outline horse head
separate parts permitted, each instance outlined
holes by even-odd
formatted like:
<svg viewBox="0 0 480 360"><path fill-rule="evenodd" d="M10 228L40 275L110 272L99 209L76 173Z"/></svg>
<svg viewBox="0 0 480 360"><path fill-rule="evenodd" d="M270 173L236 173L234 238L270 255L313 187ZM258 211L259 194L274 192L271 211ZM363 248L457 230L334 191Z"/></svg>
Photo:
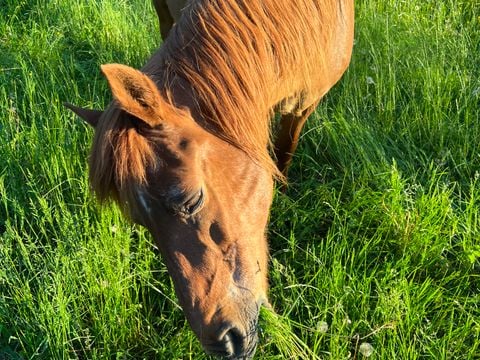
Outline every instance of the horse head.
<svg viewBox="0 0 480 360"><path fill-rule="evenodd" d="M160 92L152 79L143 73L123 65L102 65L102 70L108 81L115 99L105 111L87 110L67 105L96 129L90 161L90 182L100 198L113 197L128 214L133 221L146 227L155 239L173 281L178 299L193 330L207 352L228 358L248 358L253 355L257 341L257 323L259 308L266 301L268 249L265 231L272 197L273 181L271 172L262 167L243 151L207 131L194 120L188 109L175 106L167 95Z"/></svg>

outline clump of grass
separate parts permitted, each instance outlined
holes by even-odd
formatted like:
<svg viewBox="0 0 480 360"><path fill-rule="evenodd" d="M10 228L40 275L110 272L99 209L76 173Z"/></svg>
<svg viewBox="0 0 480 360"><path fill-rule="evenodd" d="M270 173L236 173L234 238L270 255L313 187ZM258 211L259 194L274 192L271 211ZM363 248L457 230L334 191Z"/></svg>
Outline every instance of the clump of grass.
<svg viewBox="0 0 480 360"><path fill-rule="evenodd" d="M274 345L282 359L320 359L311 349L294 331L294 325L290 319L282 316L273 311L271 308L262 307L260 312L259 323L259 330L262 338L261 341L265 346Z"/></svg>

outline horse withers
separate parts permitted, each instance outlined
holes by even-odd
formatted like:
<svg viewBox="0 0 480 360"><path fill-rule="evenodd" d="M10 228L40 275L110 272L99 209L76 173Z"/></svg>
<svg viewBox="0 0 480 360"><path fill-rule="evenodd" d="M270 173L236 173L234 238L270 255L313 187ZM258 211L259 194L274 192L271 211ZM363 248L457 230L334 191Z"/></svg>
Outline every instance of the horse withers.
<svg viewBox="0 0 480 360"><path fill-rule="evenodd" d="M267 302L268 249L266 231L275 178L284 177L305 121L323 95L339 80L349 63L353 41L353 0L265 0L260 2L247 0L191 0L186 3L180 16L170 14L170 27L164 31L165 41L140 71L124 65L114 64L102 65L102 71L109 83L114 99L105 111L83 109L72 105L67 105L96 129L90 157L90 182L99 200L114 199L131 219L149 230L157 243L173 281L178 299L193 330L207 352L229 359L252 358L256 347L259 306ZM273 112L281 113L281 118L275 141L271 137ZM156 9L170 10L166 1L155 1Z"/></svg>

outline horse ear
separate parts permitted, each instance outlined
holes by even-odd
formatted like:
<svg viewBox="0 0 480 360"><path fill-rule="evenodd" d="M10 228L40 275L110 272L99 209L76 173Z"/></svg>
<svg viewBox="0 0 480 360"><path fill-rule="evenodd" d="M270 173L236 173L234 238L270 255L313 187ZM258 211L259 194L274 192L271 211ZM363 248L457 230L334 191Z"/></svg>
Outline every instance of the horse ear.
<svg viewBox="0 0 480 360"><path fill-rule="evenodd" d="M63 105L74 112L76 114L90 125L95 128L97 125L100 118L103 113L103 111L99 110L89 109L78 107L69 103L65 102Z"/></svg>
<svg viewBox="0 0 480 360"><path fill-rule="evenodd" d="M113 94L122 109L145 122L151 126L156 126L160 119L157 109L162 102L161 96L156 85L148 76L141 72L125 65L117 64L107 64L101 66L101 70L107 79Z"/></svg>

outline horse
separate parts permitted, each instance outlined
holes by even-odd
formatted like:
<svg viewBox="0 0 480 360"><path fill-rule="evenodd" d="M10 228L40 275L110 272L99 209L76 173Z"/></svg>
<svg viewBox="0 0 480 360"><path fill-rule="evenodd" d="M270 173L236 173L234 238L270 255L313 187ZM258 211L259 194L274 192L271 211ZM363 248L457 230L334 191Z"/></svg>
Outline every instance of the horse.
<svg viewBox="0 0 480 360"><path fill-rule="evenodd" d="M180 2L181 12L173 13L169 7L170 0L155 0L155 7L161 21L167 10L170 20L162 29L163 43L140 70L119 64L106 64L100 66L114 97L106 110L92 110L66 104L78 115L94 127L94 137L89 160L89 181L99 201L114 200L132 221L147 228L154 238L173 281L176 294L191 327L206 352L227 359L252 359L258 341L257 326L260 306L268 304L268 246L266 232L275 180L284 181L303 125L320 100L341 77L349 65L353 44L354 18L353 0L192 0ZM275 113L279 114L278 125L273 122Z"/></svg>

